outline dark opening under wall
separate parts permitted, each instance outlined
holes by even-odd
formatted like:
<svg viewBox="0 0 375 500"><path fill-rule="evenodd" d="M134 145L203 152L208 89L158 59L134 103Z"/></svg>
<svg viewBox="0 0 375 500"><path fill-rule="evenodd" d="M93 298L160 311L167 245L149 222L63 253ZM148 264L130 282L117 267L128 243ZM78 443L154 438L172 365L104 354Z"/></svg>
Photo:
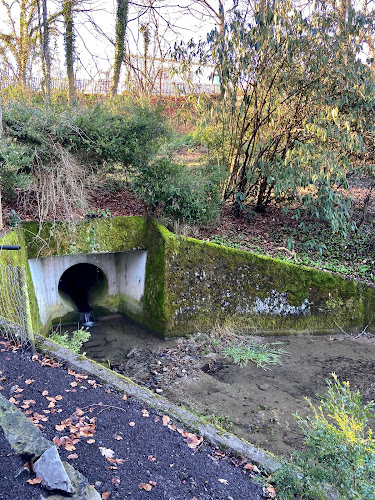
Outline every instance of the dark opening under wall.
<svg viewBox="0 0 375 500"><path fill-rule="evenodd" d="M99 303L101 298L107 293L108 287L107 280L102 270L98 267L92 264L86 263L79 263L67 269L62 275L59 281L58 287L59 295L63 300L74 304L74 308L80 312L89 312Z"/></svg>

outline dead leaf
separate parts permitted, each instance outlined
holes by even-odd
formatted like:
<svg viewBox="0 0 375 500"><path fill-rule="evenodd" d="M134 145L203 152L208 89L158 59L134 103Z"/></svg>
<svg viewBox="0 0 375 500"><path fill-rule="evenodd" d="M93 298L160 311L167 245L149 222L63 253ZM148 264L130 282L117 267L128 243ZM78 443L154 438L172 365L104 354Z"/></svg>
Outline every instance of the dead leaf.
<svg viewBox="0 0 375 500"><path fill-rule="evenodd" d="M254 466L255 465L251 464L247 463L244 467L245 470L253 470Z"/></svg>
<svg viewBox="0 0 375 500"><path fill-rule="evenodd" d="M163 415L162 420L164 426L167 426L170 421L170 417L166 415Z"/></svg>
<svg viewBox="0 0 375 500"><path fill-rule="evenodd" d="M67 456L67 459L77 459L78 457L79 456L75 453L73 454L71 454Z"/></svg>
<svg viewBox="0 0 375 500"><path fill-rule="evenodd" d="M103 447L99 447L99 449L102 455L107 458L113 458L115 453L114 452L113 450Z"/></svg>
<svg viewBox="0 0 375 500"><path fill-rule="evenodd" d="M195 434L188 433L187 437L183 440L186 442L187 442L189 448L194 449L200 444L202 443L203 439L203 437L197 438Z"/></svg>
<svg viewBox="0 0 375 500"><path fill-rule="evenodd" d="M151 486L155 486L158 484L154 481L149 481L149 484L153 485Z"/></svg>
<svg viewBox="0 0 375 500"><path fill-rule="evenodd" d="M108 500L109 496L110 496L111 492L107 492L109 491L102 493L102 500Z"/></svg>
<svg viewBox="0 0 375 500"><path fill-rule="evenodd" d="M28 483L32 485L39 484L42 482L42 479L38 477L35 477L37 478L27 480Z"/></svg>
<svg viewBox="0 0 375 500"><path fill-rule="evenodd" d="M156 461L156 458L154 456L150 455L149 454L148 459L151 463L152 462Z"/></svg>
<svg viewBox="0 0 375 500"><path fill-rule="evenodd" d="M119 435L117 435L116 434L115 439L119 441L119 440L123 440L123 437Z"/></svg>
<svg viewBox="0 0 375 500"><path fill-rule="evenodd" d="M149 413L146 409L142 409L142 416L145 417L149 417Z"/></svg>
<svg viewBox="0 0 375 500"><path fill-rule="evenodd" d="M60 432L64 431L65 427L65 425L64 424L58 425L59 424L55 425L55 429Z"/></svg>
<svg viewBox="0 0 375 500"><path fill-rule="evenodd" d="M47 396L48 395L48 391L46 390L45 389L42 393L43 396Z"/></svg>
<svg viewBox="0 0 375 500"><path fill-rule="evenodd" d="M87 442L89 444L91 444L95 443L95 439L88 439Z"/></svg>
<svg viewBox="0 0 375 500"><path fill-rule="evenodd" d="M32 384L32 383L36 381L32 379L28 379L24 381L26 382L25 383L28 385Z"/></svg>
<svg viewBox="0 0 375 500"><path fill-rule="evenodd" d="M223 484L227 485L229 484L228 480L219 478L218 481Z"/></svg>
<svg viewBox="0 0 375 500"><path fill-rule="evenodd" d="M139 489L144 489L146 491L151 491L152 489L152 485L148 483L140 483L138 486Z"/></svg>
<svg viewBox="0 0 375 500"><path fill-rule="evenodd" d="M71 388L72 387L76 387L78 384L78 383L74 381L70 383Z"/></svg>
<svg viewBox="0 0 375 500"><path fill-rule="evenodd" d="M127 400L127 396L125 393L122 397L123 400Z"/></svg>
<svg viewBox="0 0 375 500"><path fill-rule="evenodd" d="M134 427L135 426L135 422L129 422L129 426Z"/></svg>
<svg viewBox="0 0 375 500"><path fill-rule="evenodd" d="M74 451L76 449L74 445L70 444L66 444L64 447L66 451Z"/></svg>
<svg viewBox="0 0 375 500"><path fill-rule="evenodd" d="M57 395L55 398L56 401L59 401L63 399L62 395Z"/></svg>
<svg viewBox="0 0 375 500"><path fill-rule="evenodd" d="M267 488L267 492L270 498L276 498L276 492L275 488L271 487L273 486L268 486Z"/></svg>
<svg viewBox="0 0 375 500"><path fill-rule="evenodd" d="M115 484L120 484L120 482L121 482L119 477L115 477L112 479L112 483Z"/></svg>
<svg viewBox="0 0 375 500"><path fill-rule="evenodd" d="M18 388L14 391L17 393L22 393L24 390L25 389L19 388Z"/></svg>

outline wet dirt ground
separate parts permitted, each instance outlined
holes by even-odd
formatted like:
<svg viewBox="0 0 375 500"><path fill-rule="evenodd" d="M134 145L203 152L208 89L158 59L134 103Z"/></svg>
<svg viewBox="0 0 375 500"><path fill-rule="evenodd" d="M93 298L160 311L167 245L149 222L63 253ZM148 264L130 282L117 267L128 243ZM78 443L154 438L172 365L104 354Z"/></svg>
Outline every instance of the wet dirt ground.
<svg viewBox="0 0 375 500"><path fill-rule="evenodd" d="M229 358L221 358L214 354L199 355L191 342L183 340L163 341L140 327L118 316L100 320L90 329L91 337L83 349L91 359L105 363L140 384L197 413L211 416L211 420L228 425L231 431L255 445L278 455L287 456L295 449L301 449L303 442L302 436L294 417L295 412L303 417L308 414L308 406L304 398L308 396L315 405L325 395L327 378L335 371L341 381L349 381L352 388L359 388L366 403L375 398L375 335L369 331L357 338L353 335L319 336L310 335L266 337L265 342L282 342L282 348L289 353L281 357L281 365L272 365L267 371L251 363L241 367L232 363ZM375 418L369 423L375 430Z"/></svg>

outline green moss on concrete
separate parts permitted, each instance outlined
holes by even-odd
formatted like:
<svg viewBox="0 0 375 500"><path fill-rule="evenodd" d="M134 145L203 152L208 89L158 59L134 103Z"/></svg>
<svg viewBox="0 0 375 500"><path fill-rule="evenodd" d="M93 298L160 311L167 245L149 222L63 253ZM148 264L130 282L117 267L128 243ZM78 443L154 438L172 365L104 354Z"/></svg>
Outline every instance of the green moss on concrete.
<svg viewBox="0 0 375 500"><path fill-rule="evenodd" d="M198 328L208 328L217 323L233 323L247 330L277 333L312 332L326 332L341 328L363 328L371 318L375 305L375 290L329 273L190 238L176 236L153 220L145 220L139 217L119 217L111 219L103 218L72 224L56 223L45 223L41 227L36 223L24 223L22 229L22 236L25 240L29 257L127 251L135 249L147 249L147 255L144 296L140 303L126 296L106 297L102 298L93 313L108 314L118 311L159 334L169 337L192 333Z"/></svg>
<svg viewBox="0 0 375 500"><path fill-rule="evenodd" d="M0 250L0 265L22 266L25 270L26 283L29 302L29 308L30 320L32 327L34 333L39 333L41 329L41 324L39 318L39 311L28 263L27 253L25 247L25 243L22 231L15 229L17 230L10 231L0 236L0 245L18 245L22 248L18 251L12 251ZM0 287L6 287L6 284L0 283ZM8 300L12 301L13 300L10 295ZM3 295L4 299L7 296Z"/></svg>
<svg viewBox="0 0 375 500"><path fill-rule="evenodd" d="M274 333L305 332L325 332L337 330L337 324L344 328L362 328L370 319L369 315L375 299L375 290L333 274L245 252L190 238L178 237L162 232L166 265L164 280L167 285L164 293L165 335L188 334L199 328L206 328L218 323L231 322L251 331L261 331Z"/></svg>
<svg viewBox="0 0 375 500"><path fill-rule="evenodd" d="M40 225L34 222L27 222L22 225L29 258L45 257L49 256L94 253L119 252L145 248L147 236L145 220L141 217L115 217L90 220L76 223L52 223L46 222Z"/></svg>

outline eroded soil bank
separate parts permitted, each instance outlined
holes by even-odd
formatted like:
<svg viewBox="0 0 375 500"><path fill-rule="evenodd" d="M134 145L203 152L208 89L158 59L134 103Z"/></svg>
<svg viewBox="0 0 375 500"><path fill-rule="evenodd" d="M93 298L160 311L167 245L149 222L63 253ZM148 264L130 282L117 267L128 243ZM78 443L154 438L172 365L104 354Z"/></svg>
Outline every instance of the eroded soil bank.
<svg viewBox="0 0 375 500"><path fill-rule="evenodd" d="M358 388L364 396L364 402L375 398L375 335L369 332L357 338L349 335L325 336L285 336L274 338L267 336L265 342L282 342L282 348L289 353L281 358L282 365L273 365L267 371L250 364L241 367L232 363L230 359L210 354L200 354L194 342L185 340L163 341L137 326L120 317L102 320L90 329L91 338L82 349L94 360L108 363L114 369L161 394L174 402L185 406L197 413L211 416L212 421L226 425L237 435L262 448L279 455L289 455L293 449L301 449L302 437L294 418L295 412L304 417L307 413L306 395L316 404L325 393L327 380L332 372L336 373L341 381L349 381L352 388ZM370 423L375 430L375 418Z"/></svg>

